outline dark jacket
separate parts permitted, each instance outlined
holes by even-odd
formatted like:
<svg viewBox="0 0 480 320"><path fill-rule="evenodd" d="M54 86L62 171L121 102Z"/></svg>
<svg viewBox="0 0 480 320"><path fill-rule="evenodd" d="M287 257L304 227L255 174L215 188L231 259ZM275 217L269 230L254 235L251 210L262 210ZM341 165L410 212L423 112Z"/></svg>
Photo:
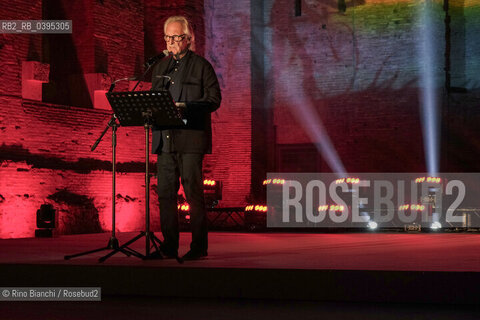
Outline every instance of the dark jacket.
<svg viewBox="0 0 480 320"><path fill-rule="evenodd" d="M180 98L177 102L185 102L187 106L186 111L187 124L185 129L163 130L163 135L161 130L154 127L152 137L152 153L170 152L189 153L211 153L212 144L211 113L219 108L221 100L221 94L219 84L214 69L207 60L191 51L189 51L184 58L185 68L184 76L180 84L181 88ZM157 75L165 75L173 57L169 57L161 60L154 68L152 74L152 90L160 90L164 88L165 80Z"/></svg>

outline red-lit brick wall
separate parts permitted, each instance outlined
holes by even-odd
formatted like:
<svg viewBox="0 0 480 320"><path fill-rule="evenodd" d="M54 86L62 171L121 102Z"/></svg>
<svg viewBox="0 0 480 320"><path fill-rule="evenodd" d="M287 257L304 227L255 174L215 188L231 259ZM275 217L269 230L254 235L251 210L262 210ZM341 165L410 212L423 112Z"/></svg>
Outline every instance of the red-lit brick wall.
<svg viewBox="0 0 480 320"><path fill-rule="evenodd" d="M143 28L144 16L144 5L142 0L131 0L129 1L94 1L93 14L94 27L95 61L95 68L93 72L101 72L108 73L111 77L115 79L127 77L141 72L144 59L144 32Z"/></svg>
<svg viewBox="0 0 480 320"><path fill-rule="evenodd" d="M250 192L251 168L251 112L251 92L249 67L251 62L250 51L250 15L248 10L250 2L246 0L236 1L223 1L205 0L205 56L213 65L217 73L222 91L222 107L212 115L213 131L213 155L206 155L205 174L215 179L224 181L223 188L224 199L221 206L232 206L245 205L246 199Z"/></svg>
<svg viewBox="0 0 480 320"><path fill-rule="evenodd" d="M58 213L58 228L60 233L85 233L111 230L111 131L107 133L96 150L91 153L90 148L105 127L111 112L93 108L92 91L104 89L109 80L137 74L141 71L147 46L144 42L153 28L144 28L148 21L165 20L166 15L181 14L194 17L193 22L197 37L197 52L203 52L216 69L221 85L224 98L221 109L212 115L214 136L214 155L208 155L205 164L205 177L224 181L222 206L243 206L249 191L250 127L249 74L238 77L236 70L248 64L249 38L236 35L245 52L236 67L228 65L238 52L236 47L224 46L224 42L235 35L233 28L238 22L225 20L223 11L242 12L242 6L225 4L217 8L205 3L208 14L195 15L204 11L203 1L165 2L157 8L147 1L79 1L72 7L70 3L62 0L45 0L33 4L29 1L17 1L14 6L0 7L0 18L6 19L73 19L74 35L0 35L0 62L2 66L0 100L2 111L0 117L0 238L30 237L34 234L36 212L44 202L53 204ZM117 135L117 230L122 231L142 230L144 223L144 128L119 128ZM50 71L49 82L43 84L43 101L22 100L22 62L27 60L44 62ZM159 230L159 215L156 192L156 178L151 179L151 203L152 229ZM230 27L231 31L220 38L216 32L217 25ZM159 37L155 37L155 53L163 49L162 28ZM151 169L154 174L156 157L151 154ZM103 75L106 80L99 84L91 80ZM117 90L125 90L128 83L117 86ZM171 11L160 11L161 7L171 7ZM241 18L248 23L248 11ZM208 26L203 22L208 18Z"/></svg>
<svg viewBox="0 0 480 320"><path fill-rule="evenodd" d="M0 189L0 225L1 237L21 237L32 236L35 228L35 213L42 203L52 203L59 213L59 229L63 234L75 232L79 233L99 231L98 228L109 231L111 224L111 132L107 133L95 152L90 152L90 147L100 134L110 116L108 112L75 107L65 107L25 101L17 98L1 97L2 111L0 119L2 140L1 148ZM144 137L142 128L129 129L121 128L117 135L117 228L121 231L142 230L144 218ZM152 178L152 227L158 229L158 208L154 205L156 201L155 182ZM95 215L100 222L96 225L87 219L86 214Z"/></svg>
<svg viewBox="0 0 480 320"><path fill-rule="evenodd" d="M243 206L252 188L252 179L261 182L265 169L275 168L279 147L319 143L319 123L311 120L317 115L347 171L422 171L426 169L420 111L419 68L416 48L420 40L416 8L412 0L366 1L346 1L346 11L341 13L337 2L302 1L302 15L295 17L294 1L269 0L262 3L264 21L252 20L253 1L181 0L174 1L134 0L75 1L57 0L30 1L16 0L1 5L0 19L22 19L61 18L74 20L74 35L0 35L0 238L33 236L36 210L45 202L52 203L59 212L59 230L64 233L84 233L110 229L111 197L111 140L109 131L95 152L90 152L90 147L106 125L110 112L94 108L93 91L105 89L110 80L141 73L143 60L164 49L163 22L167 16L181 14L191 17L197 40L197 51L209 60L217 72L223 96L222 107L212 115L214 139L213 154L205 156L205 177L223 181L223 199L220 206ZM479 123L480 75L478 31L480 27L480 6L473 1L452 2L452 85L460 88L447 99L444 94L444 13L438 2L434 17L437 61L436 71L443 120L441 159L443 171L480 171ZM144 218L144 137L142 128L120 128L118 134L117 226L120 231L142 230ZM22 62L29 60L50 64L50 83L44 83L43 101L22 100ZM152 179L151 210L154 230L158 230L159 224L155 187L156 181ZM331 170L323 159L320 171ZM264 31L252 39L251 29ZM251 136L253 131L266 133L259 138ZM297 116L304 106L310 107L302 116ZM253 63L252 53L263 69ZM126 82L116 89L126 90Z"/></svg>
<svg viewBox="0 0 480 320"><path fill-rule="evenodd" d="M41 53L42 38L35 35L21 34L0 34L0 68L2 85L0 87L0 94L17 96L21 96L21 81L22 61L27 60L39 60ZM0 16L2 20L42 19L42 0L25 0L23 1L3 1L0 10Z"/></svg>

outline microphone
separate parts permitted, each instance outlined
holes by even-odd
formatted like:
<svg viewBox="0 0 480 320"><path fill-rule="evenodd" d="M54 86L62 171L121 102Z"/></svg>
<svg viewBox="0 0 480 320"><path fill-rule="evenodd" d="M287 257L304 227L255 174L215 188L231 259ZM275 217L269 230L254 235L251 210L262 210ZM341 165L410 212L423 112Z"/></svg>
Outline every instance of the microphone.
<svg viewBox="0 0 480 320"><path fill-rule="evenodd" d="M163 50L162 53L149 59L145 62L144 67L147 68L154 64L158 61L169 55L171 53L167 50Z"/></svg>
<svg viewBox="0 0 480 320"><path fill-rule="evenodd" d="M133 92L136 89L140 82L144 80L151 67L158 61L161 59L162 59L170 54L168 50L163 50L162 53L156 56L149 59L144 65L145 69L146 69L142 76L138 78L138 81L132 90Z"/></svg>
<svg viewBox="0 0 480 320"><path fill-rule="evenodd" d="M164 89L165 90L169 90L170 83L171 81L171 77L166 75L157 75L156 78L162 78L166 80L166 82L164 86L163 85Z"/></svg>
<svg viewBox="0 0 480 320"><path fill-rule="evenodd" d="M132 77L128 78L124 78L116 80L113 82L112 83L108 91L108 92L112 92L114 89L116 85L116 83L117 83L121 81L134 81L138 80L137 77Z"/></svg>

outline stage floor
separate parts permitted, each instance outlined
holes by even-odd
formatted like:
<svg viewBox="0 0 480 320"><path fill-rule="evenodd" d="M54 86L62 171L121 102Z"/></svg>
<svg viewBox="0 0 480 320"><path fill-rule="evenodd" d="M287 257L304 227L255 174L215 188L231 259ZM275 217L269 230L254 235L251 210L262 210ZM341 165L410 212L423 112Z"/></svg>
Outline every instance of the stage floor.
<svg viewBox="0 0 480 320"><path fill-rule="evenodd" d="M240 233L212 232L209 236L209 255L206 259L178 264L174 259L145 261L134 257L127 257L119 253L101 264L97 259L110 251L105 251L65 261L63 256L106 246L111 234L72 235L55 238L0 239L0 285L7 287L33 286L48 287L102 287L102 295L111 297L132 296L205 299L283 299L303 301L464 304L478 305L480 294L480 235L468 233L431 233L427 234L389 233L348 233L338 234L276 233ZM181 233L180 255L187 251L190 240L190 233ZM121 244L139 234L133 232L117 234ZM131 247L144 253L145 242L142 238Z"/></svg>
<svg viewBox="0 0 480 320"><path fill-rule="evenodd" d="M209 237L209 256L205 259L197 261L190 261L180 265L173 259L145 261L118 253L102 264L106 265L166 267L237 268L276 269L362 270L405 271L444 271L456 272L465 271L480 272L480 234L460 233L438 233L421 234L393 233L318 234L290 233L236 233L210 232ZM53 238L40 238L6 239L0 240L0 264L52 264L73 265L98 264L97 259L110 251L105 251L64 261L63 256L106 246L110 237L109 233L103 234L72 235ZM191 239L190 233L181 233L180 255L186 253ZM138 234L134 232L116 234L121 245ZM143 237L130 247L145 253L145 241ZM161 238L161 233L155 234Z"/></svg>

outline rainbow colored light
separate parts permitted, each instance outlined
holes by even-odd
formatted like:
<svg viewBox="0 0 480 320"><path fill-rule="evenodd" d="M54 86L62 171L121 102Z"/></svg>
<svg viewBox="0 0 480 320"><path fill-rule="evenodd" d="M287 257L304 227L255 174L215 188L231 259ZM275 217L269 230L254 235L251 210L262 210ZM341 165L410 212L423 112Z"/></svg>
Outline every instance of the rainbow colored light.
<svg viewBox="0 0 480 320"><path fill-rule="evenodd" d="M267 212L268 208L266 205L249 205L245 207L245 211L248 212L252 211L261 212L259 213Z"/></svg>
<svg viewBox="0 0 480 320"><path fill-rule="evenodd" d="M285 179L281 179L275 178L277 179L267 179L263 181L263 185L273 184L282 185L285 183Z"/></svg>
<svg viewBox="0 0 480 320"><path fill-rule="evenodd" d="M321 212L329 210L329 211L342 212L346 209L345 208L343 205L335 205L331 204L333 205L322 205L318 207L318 211Z"/></svg>
<svg viewBox="0 0 480 320"><path fill-rule="evenodd" d="M424 205L416 204L407 204L399 206L398 210L401 211L405 211L409 210L414 211L423 211L425 210L425 206Z"/></svg>
<svg viewBox="0 0 480 320"><path fill-rule="evenodd" d="M344 178L338 179L334 182L337 184L346 183L354 184L358 184L360 181L360 179L359 178L355 178L350 177L348 178Z"/></svg>
<svg viewBox="0 0 480 320"><path fill-rule="evenodd" d="M421 183L426 182L440 184L441 182L441 178L437 177L420 177L415 179L415 183Z"/></svg>

